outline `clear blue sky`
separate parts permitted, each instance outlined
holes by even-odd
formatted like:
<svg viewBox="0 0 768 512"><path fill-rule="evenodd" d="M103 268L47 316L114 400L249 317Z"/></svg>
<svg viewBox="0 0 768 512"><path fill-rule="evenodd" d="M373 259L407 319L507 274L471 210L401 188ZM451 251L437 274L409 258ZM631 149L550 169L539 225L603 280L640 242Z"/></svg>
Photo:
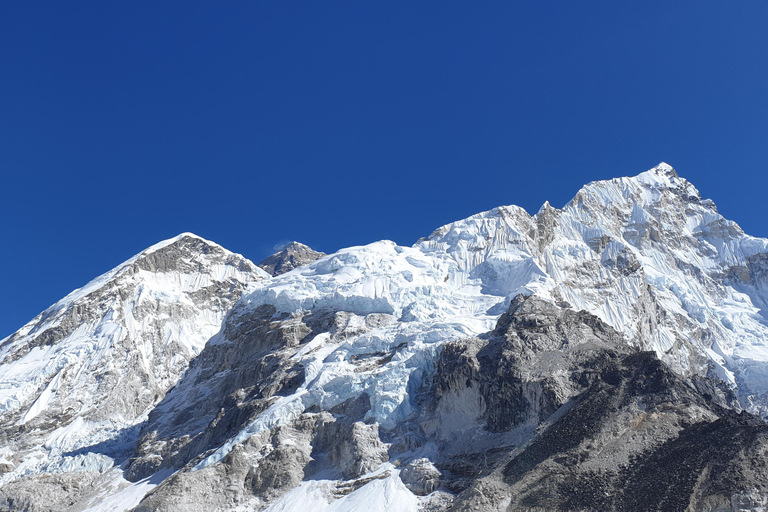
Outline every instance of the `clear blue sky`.
<svg viewBox="0 0 768 512"><path fill-rule="evenodd" d="M640 173L663 160L671 164L752 235L768 237L765 200L768 190L768 2L197 2L3 2L0 6L0 244L0 337L6 336L61 297L157 241L190 230L259 262L275 244L296 239L326 252L386 238L407 245L441 225L502 204L519 204L534 213L545 200L562 207L586 181Z"/></svg>

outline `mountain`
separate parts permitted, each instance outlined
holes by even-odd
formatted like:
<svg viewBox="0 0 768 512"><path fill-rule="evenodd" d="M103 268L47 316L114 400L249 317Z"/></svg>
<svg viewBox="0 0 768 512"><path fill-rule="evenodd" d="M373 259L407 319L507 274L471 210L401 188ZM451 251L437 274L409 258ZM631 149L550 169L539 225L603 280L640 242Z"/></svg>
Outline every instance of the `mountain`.
<svg viewBox="0 0 768 512"><path fill-rule="evenodd" d="M141 274L155 292L142 322L142 335L119 335L144 342L118 345L103 340L109 332L128 332L138 324L123 312L140 305L136 282L120 279L141 255L65 299L0 344L1 418L0 454L7 463L0 498L9 510L305 510L760 510L768 505L767 443L768 385L768 240L748 236L666 163L636 176L589 183L561 210L546 203L535 216L516 206L500 207L442 227L410 248L383 241L322 256L297 243L261 263L266 273L240 257L189 235L141 254L150 256L182 240L215 252L232 264L195 255L159 257L191 282L203 274L229 277L230 286L206 287L206 298L167 290L168 281ZM188 318L214 302L208 330L164 328L180 303L190 306ZM90 347L102 362L67 372L52 346L74 354L79 343ZM60 311L99 311L94 320L58 320ZM96 384L61 387L73 373ZM162 352L168 331L179 333L172 349ZM103 391L125 380L126 393ZM239 277L211 268L237 268ZM61 325L89 327L81 332Z"/></svg>
<svg viewBox="0 0 768 512"><path fill-rule="evenodd" d="M208 339L217 332L224 316L243 293L268 276L248 260L194 235L186 233L152 247L65 297L0 343L0 470L1 494L18 484L19 476L88 471L106 472L116 463L115 456L131 448L134 430L186 370L190 360L200 353ZM102 445L102 452L82 451L83 446Z"/></svg>
<svg viewBox="0 0 768 512"><path fill-rule="evenodd" d="M261 261L258 266L264 270L270 275L275 276L285 273L297 267L305 265L314 261L327 254L316 251L305 245L294 241L284 246L277 252Z"/></svg>

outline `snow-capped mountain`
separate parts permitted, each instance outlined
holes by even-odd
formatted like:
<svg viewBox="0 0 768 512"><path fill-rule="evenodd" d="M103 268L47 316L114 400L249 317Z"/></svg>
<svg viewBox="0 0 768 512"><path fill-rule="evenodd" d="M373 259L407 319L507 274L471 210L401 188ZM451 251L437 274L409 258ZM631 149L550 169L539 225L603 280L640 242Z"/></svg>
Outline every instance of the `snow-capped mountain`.
<svg viewBox="0 0 768 512"><path fill-rule="evenodd" d="M501 510L527 508L567 510L621 509L668 510L758 509L768 503L768 466L759 456L768 446L768 427L755 414L768 416L768 240L749 237L665 163L637 176L589 183L561 210L545 204L535 216L516 206L500 207L442 227L409 248L385 240L324 256L298 244L262 262L272 277L243 258L190 235L157 245L56 304L0 345L0 453L7 464L0 496L11 510L255 510ZM40 489L51 487L59 494L40 500ZM667 470L675 475L673 483L659 477Z"/></svg>
<svg viewBox="0 0 768 512"><path fill-rule="evenodd" d="M702 198L694 186L678 176L669 165L662 164L635 177L594 182L584 187L561 211L545 204L533 218L517 207L502 207L438 229L418 246L422 251L448 255L456 264L459 283L480 283L483 293L509 296L517 293L534 294L554 302L563 301L576 310L587 310L627 336L628 341L656 351L657 355L680 374L704 374L710 366L721 379L739 387L739 394L752 411L765 411L768 382L765 362L768 358L768 240L747 236L737 224L720 216L713 201Z"/></svg>
<svg viewBox="0 0 768 512"><path fill-rule="evenodd" d="M143 421L150 410L176 382L210 337L218 331L222 319L242 293L268 275L249 261L195 235L183 234L152 247L72 293L43 312L17 332L0 342L0 452L5 471L0 478L2 484L26 475L77 470L107 470L115 461L105 454L81 451L83 447L105 443L118 450L121 442L131 442L130 429Z"/></svg>

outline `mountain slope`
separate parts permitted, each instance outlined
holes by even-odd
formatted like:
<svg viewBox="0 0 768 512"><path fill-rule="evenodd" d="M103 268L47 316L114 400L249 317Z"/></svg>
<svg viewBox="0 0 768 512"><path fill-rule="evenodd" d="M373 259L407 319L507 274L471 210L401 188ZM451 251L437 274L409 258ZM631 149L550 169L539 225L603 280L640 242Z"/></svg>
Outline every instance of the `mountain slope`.
<svg viewBox="0 0 768 512"><path fill-rule="evenodd" d="M460 269L459 279L479 282L490 294L533 293L554 302L563 301L575 309L588 310L646 349L652 349L678 373L687 375L712 373L738 387L745 406L756 412L765 412L766 370L768 331L765 306L768 240L747 236L735 223L720 216L711 200L702 199L693 185L678 176L670 166L664 164L634 177L595 182L585 186L561 211L546 204L533 218L514 207L499 208L441 228L418 246L424 250L448 255Z"/></svg>
<svg viewBox="0 0 768 512"><path fill-rule="evenodd" d="M176 385L146 408L126 439L138 441L123 452L131 458L125 466L93 476L98 495L75 490L62 494L81 508L153 510L359 510L500 510L526 508L557 510L630 509L641 501L651 510L757 509L768 501L765 464L766 430L757 414L768 415L768 240L751 237L717 213L715 205L664 163L637 176L589 183L561 210L546 204L533 216L515 206L500 207L442 227L409 248L385 240L316 258L266 280L250 283L203 344ZM68 456L103 460L106 450L94 444ZM21 483L6 496L33 500ZM36 408L30 405L13 414L19 423ZM9 340L33 354L34 341ZM676 476L672 484L658 477L665 472ZM23 366L9 360L8 367L18 373Z"/></svg>
<svg viewBox="0 0 768 512"><path fill-rule="evenodd" d="M429 377L411 391L419 412L389 429L370 419L373 400L366 392L326 409L286 407L308 385L295 377L300 356L318 348L311 331L324 324L329 330L331 347L346 334L348 316L338 313L315 324L310 315L281 322L273 319L273 311L264 311L263 324L288 335L259 350L280 361L274 369L227 395L225 407L203 431L202 438L215 441L187 451L189 430L170 419L185 416L185 406L195 410L206 398L184 405L180 400L195 388L210 389L203 370L189 376L192 388L177 387L179 398L160 406L169 421L150 417L139 454L162 454L172 467L191 462L152 491L135 511L271 510L418 510L711 510L717 507L757 510L768 502L768 463L763 455L768 447L768 427L757 417L729 409L730 391L704 379L685 381L651 353L628 346L620 334L592 315L521 295L516 298L491 332L446 343ZM235 346L216 345L218 353L238 350L241 358L264 332L250 327ZM389 355L380 353L352 361L360 372L381 369ZM241 428L223 458L210 449ZM313 362L334 353L328 348L315 356ZM150 430L164 424L170 430Z"/></svg>
<svg viewBox="0 0 768 512"><path fill-rule="evenodd" d="M75 470L104 472L120 459L115 455L132 447L136 426L175 383L210 337L218 331L222 318L239 297L254 284L268 276L249 261L195 235L183 234L152 247L72 293L39 315L16 333L0 342L0 455L5 460L4 473L0 478L5 491L8 482L22 476Z"/></svg>
<svg viewBox="0 0 768 512"><path fill-rule="evenodd" d="M717 214L713 202L701 199L696 189L664 164L640 176L588 184L562 211L545 205L535 217L516 207L501 207L440 228L410 249L385 242L343 250L276 278L243 298L228 317L226 326L202 354L199 365L149 417L130 473L137 479L159 469L187 468L152 493L166 508L179 488L207 487L206 475L228 473L224 468L268 466L249 450L279 450L268 439L287 428L305 441L290 463L305 472L282 476L292 484L266 490L279 493L311 475L309 459L334 459L313 440L331 419L313 418L307 411L333 411L361 404L354 419L376 427L378 433L367 446L351 449L357 464L370 469L390 458L406 463L396 446L413 446L413 433L425 428L411 423L423 410L419 391L434 377L436 362L446 342L490 333L515 294L533 295L564 308L588 311L616 331L624 346L652 351L682 378L723 377L738 394L744 406L762 412L766 328L756 303L765 292L757 278L732 279L741 267L754 274L768 243L748 236ZM217 484L235 489L228 502L263 508L266 489L242 487L249 478L236 472L235 482L217 480ZM456 430L474 414L472 394L435 419L437 432ZM201 408L212 399L209 390L230 406L191 422L181 421L188 396ZM253 360L265 365L268 357L270 372L249 373L243 368L221 366L225 360ZM727 387L709 393L722 405L740 408ZM341 468L339 459L327 469L344 480L364 476ZM385 441L390 444L385 456L375 446ZM330 445L355 441L338 437ZM285 331L291 335L276 339L273 333ZM529 413L509 408L508 415ZM488 420L478 428L494 429ZM392 479L394 470L382 470ZM238 456L250 462L243 467Z"/></svg>
<svg viewBox="0 0 768 512"><path fill-rule="evenodd" d="M456 494L451 510L709 510L738 505L745 510L764 506L768 490L768 464L762 455L768 446L768 426L754 416L722 407L729 395L705 380L685 381L653 354L628 347L614 330L590 314L561 308L538 299L520 297L515 301L489 337L453 342L442 353L434 385L434 401L425 409L439 411L456 396L479 393L481 413L466 425L485 424L484 434L469 427L452 431L451 435L464 438L461 448L437 452L436 465L443 472L442 480ZM486 451L487 438L496 435L514 439L514 443L493 443L494 451Z"/></svg>

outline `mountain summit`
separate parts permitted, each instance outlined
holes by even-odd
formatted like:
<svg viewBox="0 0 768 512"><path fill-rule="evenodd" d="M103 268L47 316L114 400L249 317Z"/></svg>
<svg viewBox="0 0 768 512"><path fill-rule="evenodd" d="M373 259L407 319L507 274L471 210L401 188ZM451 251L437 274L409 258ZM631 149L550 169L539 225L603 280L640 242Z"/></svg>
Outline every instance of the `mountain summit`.
<svg viewBox="0 0 768 512"><path fill-rule="evenodd" d="M71 471L106 471L115 463L113 456L130 448L130 430L139 424L186 370L191 359L198 355L209 338L218 331L224 315L250 286L269 276L243 257L190 233L185 233L153 246L65 297L0 343L0 457L3 488L13 487L18 475L59 473ZM83 447L104 442L111 446L107 452L81 451Z"/></svg>
<svg viewBox="0 0 768 512"><path fill-rule="evenodd" d="M269 274L275 276L285 273L295 268L312 262L325 255L325 253L315 251L306 245L294 241L289 243L281 248L280 250L261 261L258 266L264 270Z"/></svg>
<svg viewBox="0 0 768 512"><path fill-rule="evenodd" d="M60 301L0 345L0 506L12 510L331 510L760 510L768 505L768 430L762 418L768 416L768 240L748 236L670 166L663 163L636 176L591 182L560 210L547 203L533 216L517 206L502 206L441 227L409 248L385 240L324 255L295 242L257 266L191 234L160 244Z"/></svg>

